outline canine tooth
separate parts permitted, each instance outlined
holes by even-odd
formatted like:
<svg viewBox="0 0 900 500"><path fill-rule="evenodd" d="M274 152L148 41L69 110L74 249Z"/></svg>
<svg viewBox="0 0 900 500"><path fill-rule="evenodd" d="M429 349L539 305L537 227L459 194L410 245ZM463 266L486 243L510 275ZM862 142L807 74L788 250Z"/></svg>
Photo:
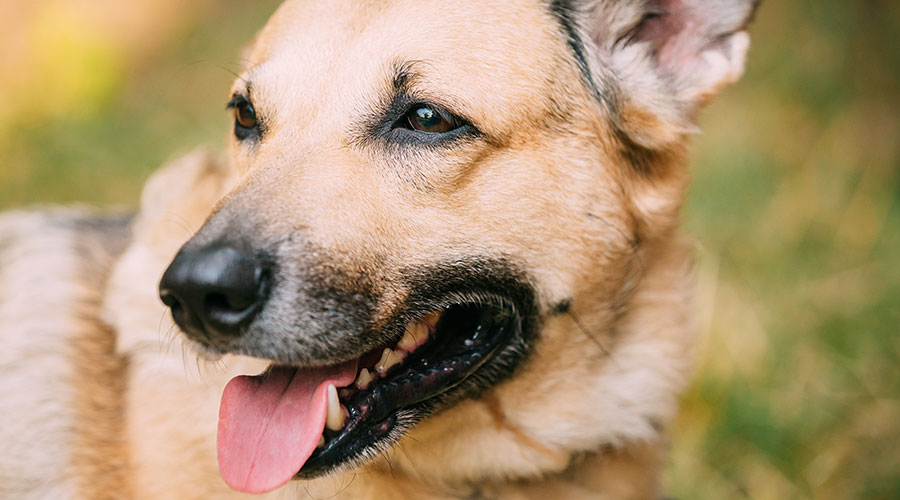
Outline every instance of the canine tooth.
<svg viewBox="0 0 900 500"><path fill-rule="evenodd" d="M327 391L327 402L326 427L333 431L339 431L343 426L345 420L345 416L339 400L336 388L333 384L329 384Z"/></svg>
<svg viewBox="0 0 900 500"><path fill-rule="evenodd" d="M364 368L359 372L355 385L359 390L367 390L371 383L375 378L374 375L370 373L368 369Z"/></svg>
<svg viewBox="0 0 900 500"><path fill-rule="evenodd" d="M433 311L422 318L421 322L427 325L429 331L433 331L442 315L442 311Z"/></svg>
<svg viewBox="0 0 900 500"><path fill-rule="evenodd" d="M402 362L404 357L402 353L396 351L392 351L389 347L384 349L381 360L375 365L375 370L382 376L386 374L390 368Z"/></svg>
<svg viewBox="0 0 900 500"><path fill-rule="evenodd" d="M397 347L405 351L411 351L423 343L428 334L428 327L423 321L418 321L407 325L404 335L397 345Z"/></svg>
<svg viewBox="0 0 900 500"><path fill-rule="evenodd" d="M324 435L322 437L321 435L317 445L317 448L321 448L324 447L326 443Z"/></svg>

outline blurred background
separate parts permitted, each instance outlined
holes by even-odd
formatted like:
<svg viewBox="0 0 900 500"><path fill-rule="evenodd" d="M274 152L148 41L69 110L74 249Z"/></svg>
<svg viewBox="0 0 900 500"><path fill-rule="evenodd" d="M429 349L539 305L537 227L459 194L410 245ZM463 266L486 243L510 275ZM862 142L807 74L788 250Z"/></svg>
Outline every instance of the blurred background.
<svg viewBox="0 0 900 500"><path fill-rule="evenodd" d="M670 496L683 499L900 498L900 36L900 1L848 2L797 0L764 2L752 31L754 42L746 78L723 95L702 117L703 134L695 139L694 180L685 214L686 230L697 238L700 256L702 327L698 369L673 432L673 452L664 477ZM223 109L241 48L274 10L278 1L194 0L41 0L28 2L0 0L0 52L0 93L6 102L0 105L0 208L47 203L84 203L109 207L135 206L143 180L163 162L199 145L222 146L231 119Z"/></svg>

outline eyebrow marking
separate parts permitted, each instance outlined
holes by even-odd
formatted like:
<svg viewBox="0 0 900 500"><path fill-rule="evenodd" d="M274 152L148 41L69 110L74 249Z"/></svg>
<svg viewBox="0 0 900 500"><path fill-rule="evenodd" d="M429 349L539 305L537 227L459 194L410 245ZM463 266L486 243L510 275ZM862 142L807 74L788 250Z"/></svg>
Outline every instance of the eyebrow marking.
<svg viewBox="0 0 900 500"><path fill-rule="evenodd" d="M417 64L413 62L395 62L393 67L389 85L383 88L367 120L370 124L365 127L366 132L362 137L369 136L383 135L389 131L397 115L413 102L412 91L415 82L421 78L414 68Z"/></svg>
<svg viewBox="0 0 900 500"><path fill-rule="evenodd" d="M421 73L415 69L425 64L420 61L405 61L401 62L395 62L393 68L393 76L391 80L392 88L392 97L398 94L406 92L410 92L416 83L421 80Z"/></svg>
<svg viewBox="0 0 900 500"><path fill-rule="evenodd" d="M408 89L409 85L416 75L415 76L412 69L413 63L395 63L394 76L392 80L393 88L397 92Z"/></svg>
<svg viewBox="0 0 900 500"><path fill-rule="evenodd" d="M393 125L397 116L416 100L413 95L413 88L416 82L421 80L421 75L415 69L422 62L414 61L398 61L393 64L387 85L383 86L373 106L365 121L369 123L361 128L366 131L358 135L359 139L352 141L357 143L366 142L368 137L386 134Z"/></svg>
<svg viewBox="0 0 900 500"><path fill-rule="evenodd" d="M240 96L252 101L252 96L254 87L251 81L242 77L238 77L244 84L240 86L231 91L230 100L226 106L226 110L231 108L235 105L236 98Z"/></svg>

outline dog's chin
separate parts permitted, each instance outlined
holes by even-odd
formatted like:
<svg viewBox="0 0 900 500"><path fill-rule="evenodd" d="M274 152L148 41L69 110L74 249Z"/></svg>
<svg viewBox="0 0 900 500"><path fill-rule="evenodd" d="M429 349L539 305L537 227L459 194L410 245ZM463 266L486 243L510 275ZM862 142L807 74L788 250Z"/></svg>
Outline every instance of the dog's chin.
<svg viewBox="0 0 900 500"><path fill-rule="evenodd" d="M359 375L355 383L339 390L341 404L346 410L346 419L338 430L324 429L324 442L306 462L296 477L307 479L360 465L394 443L417 422L467 397L476 397L509 376L527 354L527 338L522 318L516 308L503 302L459 304L425 316L419 323L412 323L401 340L364 354L358 360ZM425 336L417 335L410 339L410 332L427 332Z"/></svg>

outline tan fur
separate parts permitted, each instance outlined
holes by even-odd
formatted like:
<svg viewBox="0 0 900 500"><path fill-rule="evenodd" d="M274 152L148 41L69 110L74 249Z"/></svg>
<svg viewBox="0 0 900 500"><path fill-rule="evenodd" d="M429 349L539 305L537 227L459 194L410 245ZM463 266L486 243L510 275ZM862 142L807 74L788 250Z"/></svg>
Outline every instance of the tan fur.
<svg viewBox="0 0 900 500"><path fill-rule="evenodd" d="M438 499L475 498L524 499L568 498L646 499L660 497L659 473L666 449L664 434L691 365L694 327L692 245L676 233L686 180L687 140L696 107L740 74L747 37L741 32L728 42L725 56L712 49L703 52L691 78L656 73L644 44L623 48L603 41L635 23L639 12L594 1L585 12L612 19L603 27L579 25L597 44L586 48L592 72L610 74L620 86L614 109L597 102L546 5L533 1L469 1L313 2L292 0L283 5L255 41L247 69L234 84L239 93L251 82L254 107L266 120L265 140L253 146L232 139L228 157L198 151L163 168L146 185L137 217L115 233L128 245L99 245L104 234L54 228L40 213L18 213L0 218L0 303L3 328L0 388L26 387L34 396L0 411L13 419L0 432L16 453L0 455L0 498L240 498L221 481L216 465L215 435L218 403L225 383L234 375L259 373L268 362L233 356L209 362L177 331L156 293L160 276L181 245L197 231L227 220L253 228L255 237L275 239L300 229L349 276L365 276L381 299L378 318L384 319L409 293L396 278L404 268L452 259L463 252L506 256L523 267L535 286L543 322L533 353L510 380L423 421L392 448L364 466L313 481L288 483L267 498ZM388 93L395 65L404 64L418 75L410 84L421 95L466 115L484 134L484 140L439 155L362 143L353 134L360 112ZM556 303L572 301L568 314L553 313ZM10 288L32 297L53 289L52 297L23 298ZM42 333L23 338L18 330Z"/></svg>

